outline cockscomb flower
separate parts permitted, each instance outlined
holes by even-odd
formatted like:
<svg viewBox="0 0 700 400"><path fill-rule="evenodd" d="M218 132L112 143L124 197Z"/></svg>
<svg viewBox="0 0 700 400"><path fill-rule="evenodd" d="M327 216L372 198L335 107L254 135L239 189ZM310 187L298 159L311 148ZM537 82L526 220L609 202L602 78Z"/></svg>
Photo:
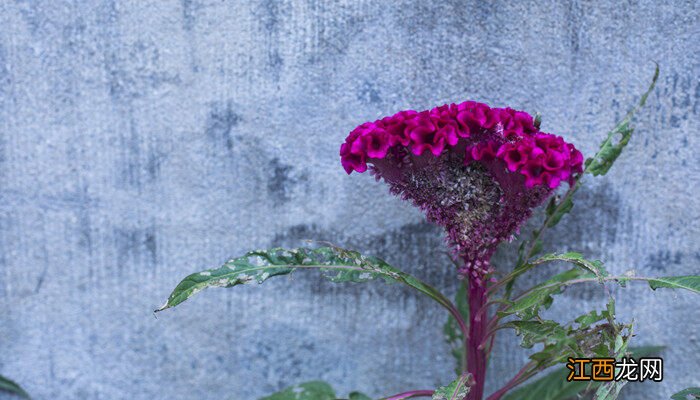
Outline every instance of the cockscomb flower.
<svg viewBox="0 0 700 400"><path fill-rule="evenodd" d="M583 157L575 147L558 136L542 132L530 114L508 108L492 108L482 103L469 101L459 104L450 104L419 112L409 110L372 122L365 123L352 130L340 148L341 162L347 173L370 171L389 185L392 193L412 202L426 213L429 220L445 227L450 246L464 262L461 274L469 273L478 279L491 272L489 261L499 242L511 239L520 226L531 214L531 210L542 203L563 181L572 184L574 177L582 172Z"/></svg>

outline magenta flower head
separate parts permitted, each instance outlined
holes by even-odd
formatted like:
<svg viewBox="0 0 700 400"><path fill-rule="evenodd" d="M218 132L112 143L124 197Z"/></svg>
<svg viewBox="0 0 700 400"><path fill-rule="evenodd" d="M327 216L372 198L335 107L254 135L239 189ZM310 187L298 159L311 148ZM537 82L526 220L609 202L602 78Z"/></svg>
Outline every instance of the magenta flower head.
<svg viewBox="0 0 700 400"><path fill-rule="evenodd" d="M459 274L469 274L478 279L491 272L489 261L499 243L510 240L535 207L541 204L563 182L573 183L574 177L582 172L583 156L575 147L558 136L542 132L528 113L507 108L491 108L486 104L469 101L459 104L444 105L425 111L402 111L392 116L360 125L350 133L340 148L341 162L347 173L369 171L388 184L392 193L410 201L425 212L429 220L446 228L449 245L464 262Z"/></svg>

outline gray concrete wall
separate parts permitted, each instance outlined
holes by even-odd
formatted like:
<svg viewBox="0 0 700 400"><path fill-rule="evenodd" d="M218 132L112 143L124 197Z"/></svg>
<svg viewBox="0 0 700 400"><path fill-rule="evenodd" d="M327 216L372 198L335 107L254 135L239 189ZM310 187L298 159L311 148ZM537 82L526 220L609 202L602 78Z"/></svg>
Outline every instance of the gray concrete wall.
<svg viewBox="0 0 700 400"><path fill-rule="evenodd" d="M638 120L638 131L609 176L588 180L577 196L575 212L548 235L551 250L577 250L604 260L615 274L631 268L648 275L699 273L700 93L700 11L697 1L508 2L270 1L4 1L0 2L0 373L17 379L38 399L251 399L296 382L319 378L332 382L342 394L354 388L376 396L450 381L453 363L440 335L445 314L432 303L400 287L381 284L333 285L308 272L278 279L261 286L209 291L156 319L151 312L183 276L253 248L300 244L304 238L327 240L381 256L452 294L456 287L453 270L443 252L441 232L367 175L346 176L339 164L338 145L356 124L406 108L422 109L447 102L475 99L544 114L543 129L565 136L590 155L604 134L638 97L652 77L654 59L662 65L659 84ZM620 318L637 321L636 344L665 344L665 382L630 385L626 399L661 399L680 388L700 384L699 298L687 293L657 292L636 286L617 291ZM491 386L504 382L527 358L512 334L501 336L491 364ZM572 289L560 297L550 313L555 318L605 302L600 287ZM510 268L514 249L505 247L495 259L500 268Z"/></svg>

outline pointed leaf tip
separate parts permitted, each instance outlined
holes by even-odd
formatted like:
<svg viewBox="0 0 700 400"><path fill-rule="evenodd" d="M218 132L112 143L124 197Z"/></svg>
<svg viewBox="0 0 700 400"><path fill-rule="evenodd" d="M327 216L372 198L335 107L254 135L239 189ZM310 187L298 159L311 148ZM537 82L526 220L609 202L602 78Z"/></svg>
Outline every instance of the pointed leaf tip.
<svg viewBox="0 0 700 400"><path fill-rule="evenodd" d="M15 382L1 375L0 376L0 391L2 391L13 394L26 399L30 399L29 394L20 386Z"/></svg>

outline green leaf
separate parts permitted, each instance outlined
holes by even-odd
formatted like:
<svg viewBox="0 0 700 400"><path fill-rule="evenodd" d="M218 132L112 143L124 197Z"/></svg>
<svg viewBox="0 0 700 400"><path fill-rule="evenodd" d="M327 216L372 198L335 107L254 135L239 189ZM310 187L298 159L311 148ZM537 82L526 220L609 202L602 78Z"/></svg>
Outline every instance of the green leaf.
<svg viewBox="0 0 700 400"><path fill-rule="evenodd" d="M648 278L648 285L654 290L658 288L685 289L700 294L700 276L675 276L671 277Z"/></svg>
<svg viewBox="0 0 700 400"><path fill-rule="evenodd" d="M207 270L189 275L179 283L170 295L166 303L155 311L158 312L178 305L207 287L233 287L241 284L262 283L270 277L289 274L298 269L319 269L331 282L364 282L378 278L382 278L389 282L397 282L405 284L429 296L449 310L453 307L450 301L436 289L412 276L398 270L379 258L361 255L357 252L334 247L322 247L315 249L304 248L290 249L275 248L268 250L252 251L241 257L229 260L219 268Z"/></svg>
<svg viewBox="0 0 700 400"><path fill-rule="evenodd" d="M572 210L574 204L571 196L567 196L561 203L557 203L555 198L552 198L546 209L546 214L548 218L547 227L550 228L558 224L562 217L567 214Z"/></svg>
<svg viewBox="0 0 700 400"><path fill-rule="evenodd" d="M561 254L556 254L554 253L545 255L532 262L533 266L547 262L558 261L563 261L571 263L591 272L601 279L609 275L604 267L602 262L598 260L588 260L584 258L582 254L575 252L569 252Z"/></svg>
<svg viewBox="0 0 700 400"><path fill-rule="evenodd" d="M599 313L596 309L592 311L579 317L574 320L579 324L579 329L587 328L596 323L609 317L609 313L607 310Z"/></svg>
<svg viewBox="0 0 700 400"><path fill-rule="evenodd" d="M370 397L359 392L351 392L349 395L349 400L371 400L371 398Z"/></svg>
<svg viewBox="0 0 700 400"><path fill-rule="evenodd" d="M690 387L692 388L687 388L679 392L678 392L671 396L671 400L685 400L700 399L700 387Z"/></svg>
<svg viewBox="0 0 700 400"><path fill-rule="evenodd" d="M564 326L554 321L537 318L533 320L515 320L504 323L499 328L513 328L522 339L521 346L529 349L536 344L544 345L541 350L530 355L530 359L534 361L536 368L543 369L565 360L569 357L610 357L616 345L616 336L628 325L622 325L615 322L614 317L610 315L611 311L607 309L600 314L594 313L585 314L574 321L580 326L571 323ZM607 319L606 323L593 324Z"/></svg>
<svg viewBox="0 0 700 400"><path fill-rule="evenodd" d="M336 400L336 395L332 387L327 383L320 381L312 381L310 382L304 383L292 386L287 388L282 391L260 399L259 400Z"/></svg>
<svg viewBox="0 0 700 400"><path fill-rule="evenodd" d="M521 386L505 395L501 400L568 400L577 398L577 395L591 389L597 388L601 382L585 381L574 381L568 382L566 379L570 371L565 367L557 368L553 371L533 382L523 386ZM642 347L629 348L629 353L635 357L643 357L658 353L664 348L661 346L646 346Z"/></svg>
<svg viewBox="0 0 700 400"><path fill-rule="evenodd" d="M541 306L548 308L553 300L552 295L561 293L567 282L576 279L587 277L583 272L591 272L601 284L609 275L601 261L585 259L580 253L569 252L561 254L553 253L544 255L516 269L502 280L510 284L520 275L541 264L556 261L564 261L580 267L583 271L577 270L571 270L558 275L543 283L532 288L514 300L508 308L499 312L500 317L516 313L523 319L530 319L537 315Z"/></svg>
<svg viewBox="0 0 700 400"><path fill-rule="evenodd" d="M0 375L0 391L4 391L30 400L30 397L27 392L22 389L18 384L11 380Z"/></svg>
<svg viewBox="0 0 700 400"><path fill-rule="evenodd" d="M568 332L565 328L556 322L551 320L535 321L527 321L518 320L505 323L503 327L510 327L515 329L517 335L521 336L521 346L525 348L530 348L537 343L542 343L546 345L563 343L569 341Z"/></svg>
<svg viewBox="0 0 700 400"><path fill-rule="evenodd" d="M597 260L587 260L579 253L574 252L562 253L564 254L550 253L542 256L534 260L521 265L501 280L506 282L506 299L508 298L512 285L517 277L534 268L539 265L549 262L558 261L565 261L580 267L594 274L598 277L601 284L604 278L609 275L604 267L602 262Z"/></svg>
<svg viewBox="0 0 700 400"><path fill-rule="evenodd" d="M590 173L595 176L606 174L629 141L633 132L633 128L631 125L631 121L636 112L645 104L647 98L654 88L659 75L659 68L657 63L652 81L648 89L642 96L639 102L625 117L608 135L601 145L599 151L585 162L585 172Z"/></svg>
<svg viewBox="0 0 700 400"><path fill-rule="evenodd" d="M432 397L433 400L461 400L466 399L467 396L473 383L471 374L465 373L448 385L436 389Z"/></svg>
<svg viewBox="0 0 700 400"><path fill-rule="evenodd" d="M538 315L540 308L544 306L546 308L550 306L553 300L552 296L561 293L565 282L580 278L586 275L584 271L576 268L556 275L548 280L534 287L516 299L506 308L498 313L501 317L513 314L517 314L521 318L525 320L533 318Z"/></svg>
<svg viewBox="0 0 700 400"><path fill-rule="evenodd" d="M456 319L450 314L447 321L443 327L443 331L447 342L451 348L451 352L457 361L455 370L457 375L461 374L466 368L464 364L465 360L465 355L464 344L465 338ZM466 280L460 282L454 303L464 321L469 321L469 307L467 295Z"/></svg>

